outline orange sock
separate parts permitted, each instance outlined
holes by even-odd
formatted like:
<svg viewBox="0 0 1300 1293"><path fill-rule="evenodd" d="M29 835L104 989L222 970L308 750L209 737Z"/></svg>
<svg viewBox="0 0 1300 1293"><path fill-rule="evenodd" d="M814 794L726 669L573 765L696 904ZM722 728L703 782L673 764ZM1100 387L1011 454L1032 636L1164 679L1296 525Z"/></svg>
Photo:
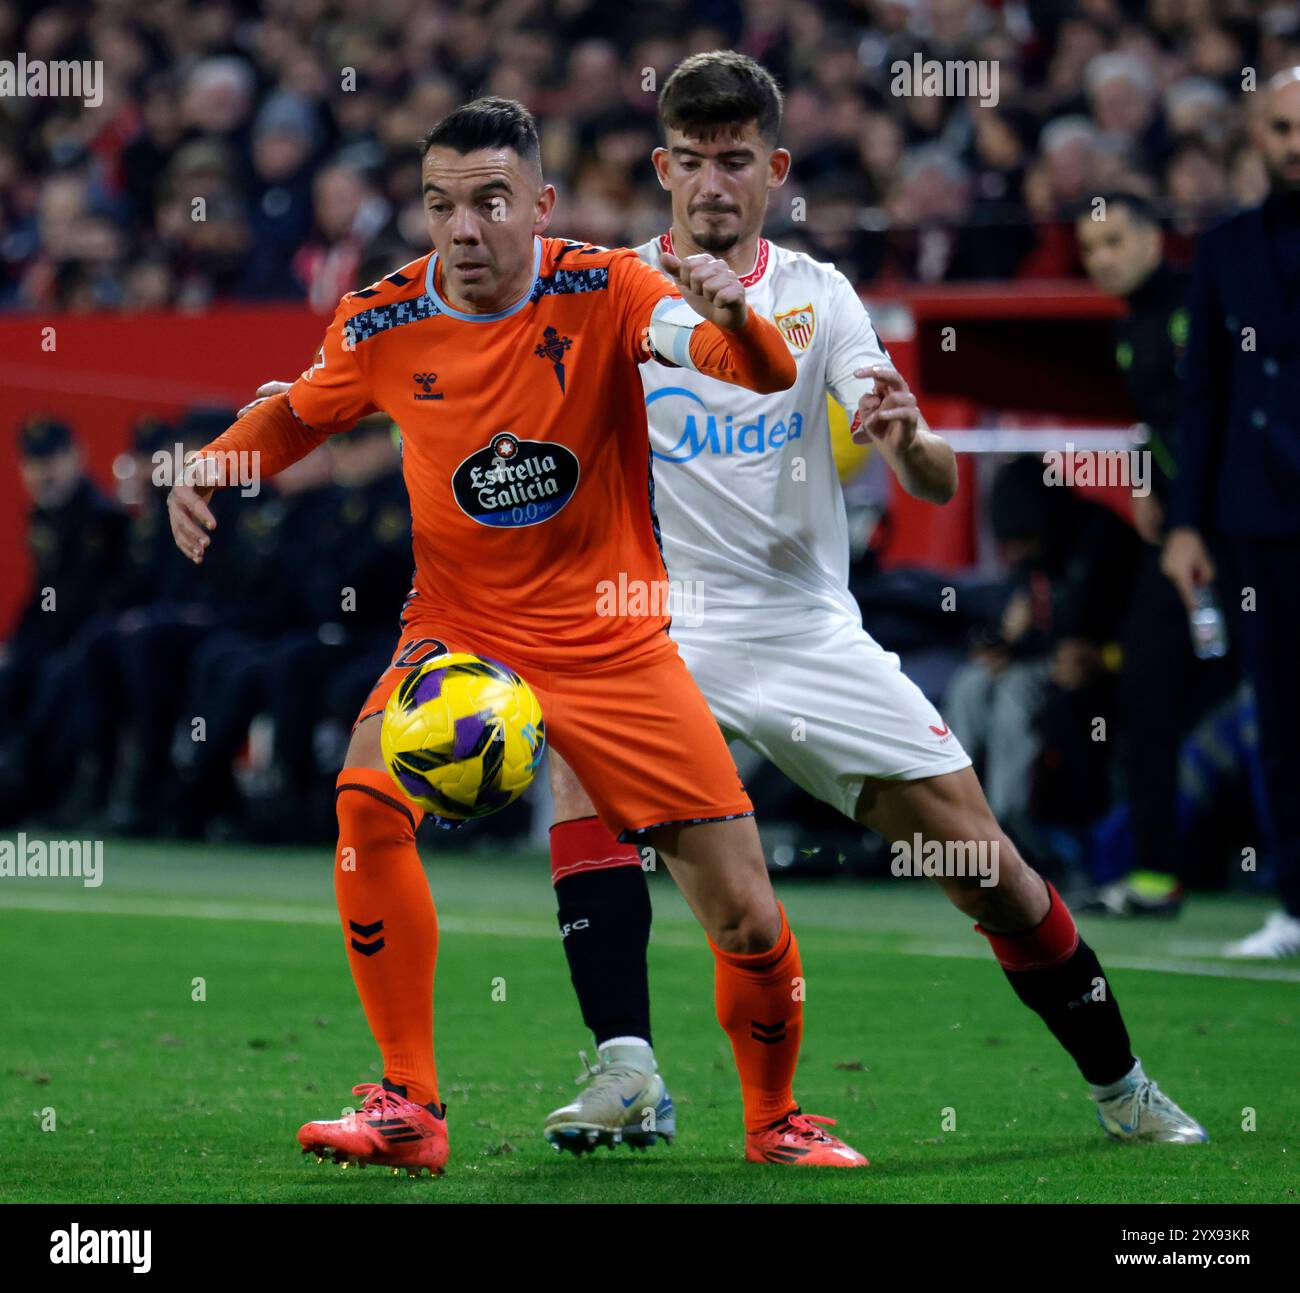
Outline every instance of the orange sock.
<svg viewBox="0 0 1300 1293"><path fill-rule="evenodd" d="M416 817L385 771L351 767L340 772L335 786L339 834L334 873L336 894L351 971L371 1030L383 1056L385 1078L406 1088L407 1098L424 1105L438 1101L433 1046L433 987L438 938L435 908L415 844Z"/></svg>
<svg viewBox="0 0 1300 1293"><path fill-rule="evenodd" d="M797 943L780 903L781 927L774 947L762 953L742 955L724 952L709 940L715 959L715 1002L718 1020L729 1036L740 1077L746 1130L759 1131L798 1108L791 1089L802 1035L802 970Z"/></svg>

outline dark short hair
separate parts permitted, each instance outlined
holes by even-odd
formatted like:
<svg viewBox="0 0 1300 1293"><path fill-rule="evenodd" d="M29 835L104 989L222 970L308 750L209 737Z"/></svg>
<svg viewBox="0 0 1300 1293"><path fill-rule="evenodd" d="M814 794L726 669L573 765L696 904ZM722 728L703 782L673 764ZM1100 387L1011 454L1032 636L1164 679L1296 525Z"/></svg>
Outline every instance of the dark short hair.
<svg viewBox="0 0 1300 1293"><path fill-rule="evenodd" d="M1159 217L1153 204L1145 197L1137 193L1120 190L1115 190L1101 193L1080 203L1075 213L1076 221L1092 215L1093 205L1098 196L1103 201L1105 210L1109 213L1112 208L1121 207L1127 210L1134 225L1159 228L1160 222Z"/></svg>
<svg viewBox="0 0 1300 1293"><path fill-rule="evenodd" d="M725 127L739 127L753 120L766 145L775 146L779 134L783 108L782 94L773 76L752 58L732 50L716 50L690 55L676 67L663 86L658 103L661 127L676 129L695 137L706 137Z"/></svg>
<svg viewBox="0 0 1300 1293"><path fill-rule="evenodd" d="M434 146L448 147L462 154L482 149L510 148L523 159L530 161L540 169L540 149L537 125L532 113L522 104L514 100L493 96L479 98L458 107L435 125L423 140L422 157Z"/></svg>
<svg viewBox="0 0 1300 1293"><path fill-rule="evenodd" d="M20 426L18 438L19 452L22 457L33 459L45 459L74 446L73 434L67 423L51 415L41 414L26 419Z"/></svg>

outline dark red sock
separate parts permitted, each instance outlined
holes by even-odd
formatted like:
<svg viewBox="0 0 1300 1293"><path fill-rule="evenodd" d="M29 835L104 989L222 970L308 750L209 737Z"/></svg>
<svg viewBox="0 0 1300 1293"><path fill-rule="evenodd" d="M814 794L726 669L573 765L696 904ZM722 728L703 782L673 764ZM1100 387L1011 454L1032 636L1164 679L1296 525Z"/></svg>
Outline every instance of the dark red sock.
<svg viewBox="0 0 1300 1293"><path fill-rule="evenodd" d="M1050 908L1040 924L1021 934L999 934L974 926L988 940L1011 985L1022 1001L1037 1013L1075 1061L1086 1080L1095 1085L1109 1085L1126 1075L1135 1063L1128 1034L1115 995L1092 949L1081 938L1067 907L1049 881Z"/></svg>
<svg viewBox="0 0 1300 1293"><path fill-rule="evenodd" d="M617 1037L639 1037L651 1044L647 951L652 916L648 885L637 848L619 842L597 817L558 822L550 831L551 861L561 933L572 980L584 1020L598 1046Z"/></svg>

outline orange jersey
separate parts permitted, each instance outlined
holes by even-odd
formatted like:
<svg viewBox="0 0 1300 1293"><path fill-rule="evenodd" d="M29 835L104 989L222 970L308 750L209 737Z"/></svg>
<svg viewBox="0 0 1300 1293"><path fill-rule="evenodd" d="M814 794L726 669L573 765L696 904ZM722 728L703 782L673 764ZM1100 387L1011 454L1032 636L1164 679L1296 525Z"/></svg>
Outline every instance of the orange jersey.
<svg viewBox="0 0 1300 1293"><path fill-rule="evenodd" d="M443 298L436 252L342 299L316 361L288 391L288 410L254 410L206 449L261 447L267 475L378 408L401 427L403 468L412 510L416 579L403 622L428 625L434 634L470 633L518 664L595 663L637 652L665 628L665 571L658 542L644 394L637 366L652 354L645 339L657 304L678 294L673 284L627 249L610 250L567 240L538 238L532 286L513 306L493 315L459 312ZM704 323L691 334L688 357L694 367L727 380L781 389L793 382L794 363L775 328L753 312L737 334Z"/></svg>
<svg viewBox="0 0 1300 1293"><path fill-rule="evenodd" d="M600 580L665 580L652 507L648 429L638 365L645 357L641 339L655 305L675 289L628 250L611 251L557 239L537 239L533 289L513 307L494 315L458 312L441 297L436 253L341 301L317 362L288 392L295 415L310 427L349 426L378 407L401 427L403 468L411 502L415 564L414 598L407 615L450 630L478 628L532 660L555 651L593 659L633 649L667 625L664 615L597 616Z"/></svg>

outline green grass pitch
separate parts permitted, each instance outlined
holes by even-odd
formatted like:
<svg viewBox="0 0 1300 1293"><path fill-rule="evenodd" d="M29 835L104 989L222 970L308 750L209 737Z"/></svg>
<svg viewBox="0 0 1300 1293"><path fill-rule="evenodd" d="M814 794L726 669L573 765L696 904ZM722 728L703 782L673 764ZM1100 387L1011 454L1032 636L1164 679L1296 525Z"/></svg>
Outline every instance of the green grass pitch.
<svg viewBox="0 0 1300 1293"><path fill-rule="evenodd" d="M813 1171L743 1163L738 1089L727 1044L712 1015L711 956L666 874L651 876L656 912L651 968L657 1054L680 1111L678 1141L642 1154L602 1151L579 1160L554 1154L539 1134L543 1116L573 1093L579 1047L590 1050L568 982L544 857L524 853L498 858L430 849L425 853L442 927L435 1010L438 1061L454 1156L440 1180L317 1166L299 1153L293 1133L307 1118L337 1116L355 1082L378 1080L380 1069L348 974L332 900L329 852L106 842L103 887L88 890L77 880L0 879L0 936L8 976L0 1016L0 1201L768 1201L1296 1202L1300 1145L1300 967L1225 963L1212 954L1221 941L1256 927L1267 905L1248 898L1197 898L1181 921L1083 922L1110 975L1147 1071L1209 1127L1212 1143L1198 1147L1114 1145L1103 1138L1073 1065L1011 992L979 935L924 882L782 884L780 891L801 942L808 987L805 1042L796 1090L806 1111L836 1116L840 1133L873 1161L866 1172Z"/></svg>

